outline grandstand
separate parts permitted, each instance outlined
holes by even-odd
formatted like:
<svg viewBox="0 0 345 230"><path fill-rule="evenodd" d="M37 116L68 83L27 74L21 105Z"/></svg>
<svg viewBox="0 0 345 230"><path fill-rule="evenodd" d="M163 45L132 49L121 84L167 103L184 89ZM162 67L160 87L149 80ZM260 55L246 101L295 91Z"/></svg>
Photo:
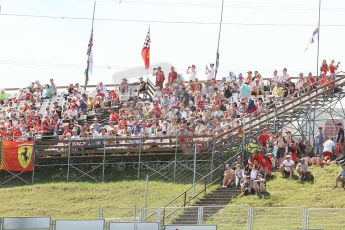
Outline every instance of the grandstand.
<svg viewBox="0 0 345 230"><path fill-rule="evenodd" d="M18 93L7 96L1 107L3 111L14 114L12 118L19 121L17 126L3 123L2 141L18 141L34 140L34 170L17 174L8 170L2 171L2 185L19 178L22 182L33 183L50 170L54 168L61 172L67 181L89 180L103 182L110 180L108 173L121 167L135 169L134 173L137 179L162 180L170 182L192 183L190 187L166 204L161 211L145 211L141 219L145 221L154 220L163 225L167 223L178 224L200 224L208 221L208 217L220 212L231 199L240 193L239 189L227 190L213 187L221 182L225 162L231 164L238 155L246 159L257 146L256 138L264 127L270 131L283 133L287 130L292 130L294 136L312 140L317 124L312 123L318 115L327 111L332 115L335 108L344 97L342 90L345 84L345 76L339 74L332 81L324 83L316 82L312 84L307 81L297 90L283 92L289 88L289 84L299 84L291 81L284 86L270 85L270 81L262 82L261 92L256 91L250 97L232 87L232 96L228 98L218 95L226 89L224 80L199 82L203 88L217 89L210 95L206 90L204 97L212 99L198 104L203 98L198 97L199 91L193 90L193 82L183 82L173 83L158 91L148 78L144 92L140 92L140 83L126 84L125 82L115 86L115 91L107 89L102 83L96 86L96 90L82 90L75 86L68 86L67 91L60 89L43 98L37 92L43 93L47 89L34 82L34 89L20 89ZM174 107L179 113L179 124L163 129L166 118L171 124L176 114L172 113L169 118L163 116L164 94L174 98L173 89L177 90L189 86L189 93L194 96L195 104L179 105L182 101L176 100L177 104L168 104L167 115ZM199 115L205 116L199 133L197 128L199 116L184 116L186 107L195 111L199 111ZM238 102L242 107L243 101L247 110L236 109L236 117L231 117L231 104ZM254 101L256 108L253 112L243 99L239 100L240 96ZM224 102L230 100L224 111L216 105L219 97ZM281 87L282 94L274 95L274 87ZM148 104L148 117L145 117L144 109ZM20 127L23 118L30 122ZM112 114L118 115L116 120L111 120ZM189 209L179 209L189 205L194 205ZM84 103L87 102L87 108L81 109ZM207 108L213 112L207 115ZM264 104L260 104L260 99L264 99ZM200 207L210 207L200 211ZM139 115L135 110L143 111ZM200 220L200 212L204 213ZM78 108L74 114L74 107ZM144 107L139 109L138 104ZM252 86L251 91L256 88Z"/></svg>

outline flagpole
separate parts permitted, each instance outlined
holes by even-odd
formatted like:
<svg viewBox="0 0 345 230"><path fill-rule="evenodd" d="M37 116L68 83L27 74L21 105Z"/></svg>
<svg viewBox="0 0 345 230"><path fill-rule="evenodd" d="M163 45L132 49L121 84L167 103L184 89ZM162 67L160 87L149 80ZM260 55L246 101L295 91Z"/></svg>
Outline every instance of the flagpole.
<svg viewBox="0 0 345 230"><path fill-rule="evenodd" d="M96 4L96 0L94 2L93 13L92 22L91 33L93 33L94 23L95 16ZM86 91L87 86L88 82L88 78L85 74L85 82L84 91Z"/></svg>
<svg viewBox="0 0 345 230"><path fill-rule="evenodd" d="M216 62L215 78L215 80L217 75L219 63L219 48L220 42L221 32L222 26L223 14L224 4L224 0L222 0L221 13L219 26L219 30L218 41L217 47Z"/></svg>
<svg viewBox="0 0 345 230"><path fill-rule="evenodd" d="M319 0L319 9L318 24L318 40L317 55L317 73L316 71L317 75L315 76L319 77L319 57L320 41L320 33L321 29L320 28L321 12L321 0Z"/></svg>

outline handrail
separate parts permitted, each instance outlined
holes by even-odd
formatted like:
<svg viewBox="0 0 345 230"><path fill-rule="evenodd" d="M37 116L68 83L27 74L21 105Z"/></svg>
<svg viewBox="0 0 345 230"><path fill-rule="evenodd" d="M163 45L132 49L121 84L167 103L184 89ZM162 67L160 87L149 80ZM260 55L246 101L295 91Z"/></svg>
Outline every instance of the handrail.
<svg viewBox="0 0 345 230"><path fill-rule="evenodd" d="M285 103L277 108L271 109L272 113L274 111L276 111L289 105L301 99L301 97L305 97L308 96L313 93L316 92L321 89L326 88L339 81L344 79L345 77L345 75L337 75L334 81L332 81L324 85L321 85L320 87L318 84L318 82L316 82L312 85L310 85L302 89L310 88L311 86L319 86L317 87L309 92L304 94L305 95L298 97L294 97L296 96L301 92L298 92L298 91L291 95L292 98L297 98L294 100L292 100L286 103ZM241 128L241 124L239 127L234 127L236 128L231 127L231 130L228 131L220 134L217 136L215 137L218 139L222 139L222 137L231 133ZM249 118L253 115L252 114L248 114L238 119L244 119ZM255 116L253 121L260 120L264 115L260 115L256 117Z"/></svg>

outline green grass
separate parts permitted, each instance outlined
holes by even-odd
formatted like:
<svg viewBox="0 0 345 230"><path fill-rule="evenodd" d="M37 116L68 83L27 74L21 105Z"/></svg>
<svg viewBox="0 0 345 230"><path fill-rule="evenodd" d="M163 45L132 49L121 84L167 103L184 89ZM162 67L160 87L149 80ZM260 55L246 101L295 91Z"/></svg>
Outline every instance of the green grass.
<svg viewBox="0 0 345 230"><path fill-rule="evenodd" d="M98 218L98 207L125 207L134 208L135 203L138 209L143 208L145 204L145 193L146 185L145 181L119 181L121 182L101 183L73 182L69 183L56 183L38 184L30 186L25 186L9 187L0 189L0 216L43 216L47 215L53 218ZM164 205L178 194L190 186L189 184L184 184L168 183L155 181L149 183L149 207L156 208ZM105 211L105 217L133 217L132 210L126 210ZM178 202L184 202L182 196Z"/></svg>
<svg viewBox="0 0 345 230"><path fill-rule="evenodd" d="M297 180L290 180L282 178L281 174L275 173L273 179L267 182L267 190L269 194L265 196L249 196L233 199L232 204L214 215L206 222L210 224L217 224L218 230L239 229L247 229L248 204L253 207L253 217L254 229L264 230L275 229L301 229L303 226L303 207L315 209L308 209L309 223L309 228L322 229L345 229L345 209L316 209L318 208L345 208L345 192L343 188L333 189L335 182L335 178L341 167L333 165L322 168L309 168L315 178L314 183L310 182L301 182Z"/></svg>
<svg viewBox="0 0 345 230"><path fill-rule="evenodd" d="M335 182L335 178L341 167L334 165L322 167L313 167L309 169L315 177L314 183L308 182L301 182L297 180L290 180L282 178L281 174L277 173L274 174L274 179L268 181L267 186L268 196L259 198L256 196L250 196L234 199L233 203L237 204L242 203L240 204L246 203L252 206L259 207L287 207L294 206L320 208L345 208L345 194L344 189L333 189Z"/></svg>

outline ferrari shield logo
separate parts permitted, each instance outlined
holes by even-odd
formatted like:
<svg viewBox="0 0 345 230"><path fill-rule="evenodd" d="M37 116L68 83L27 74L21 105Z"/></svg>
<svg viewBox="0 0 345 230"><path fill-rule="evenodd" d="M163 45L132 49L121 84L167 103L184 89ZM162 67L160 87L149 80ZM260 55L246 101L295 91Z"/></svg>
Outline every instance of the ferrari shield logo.
<svg viewBox="0 0 345 230"><path fill-rule="evenodd" d="M28 144L18 145L18 160L22 168L27 168L31 161L32 157L33 149L33 145Z"/></svg>

